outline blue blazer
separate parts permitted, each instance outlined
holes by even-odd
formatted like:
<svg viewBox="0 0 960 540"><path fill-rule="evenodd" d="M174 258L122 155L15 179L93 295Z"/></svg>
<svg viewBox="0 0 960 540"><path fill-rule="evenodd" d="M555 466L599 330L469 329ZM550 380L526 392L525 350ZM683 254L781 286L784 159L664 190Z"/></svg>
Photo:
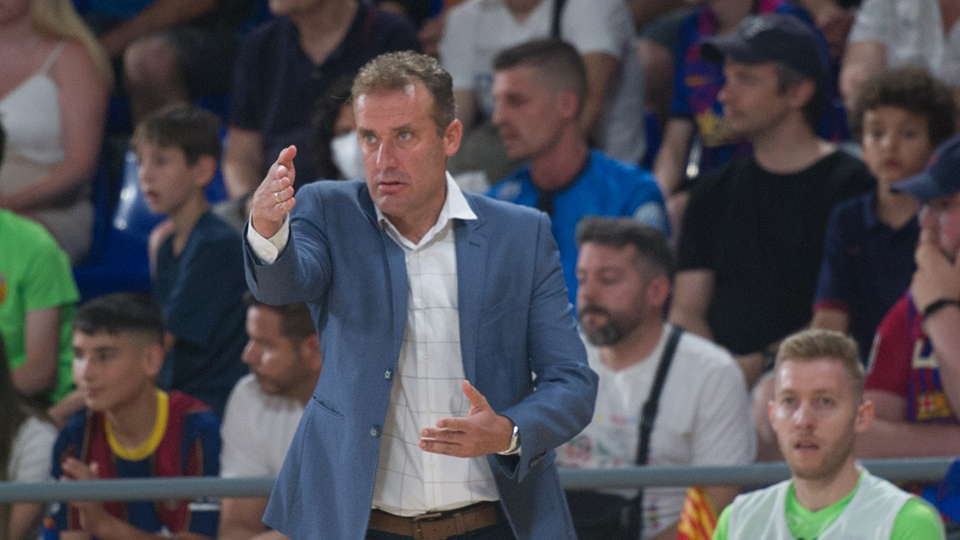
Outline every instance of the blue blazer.
<svg viewBox="0 0 960 540"><path fill-rule="evenodd" d="M259 300L272 305L306 301L317 323L325 366L312 398L306 408L270 498L263 522L295 540L364 539L369 519L382 430L407 318L408 284L404 252L379 225L369 192L362 182L315 182L300 189L290 218L291 233L288 245L273 264L263 266L245 243L246 274L249 287ZM576 540L554 462L554 449L581 431L592 418L598 379L588 366L568 300L558 254L545 213L465 193L478 220L455 220L461 348L465 376L488 400L495 411L510 418L520 428L521 456L488 456L503 507L517 539Z"/></svg>

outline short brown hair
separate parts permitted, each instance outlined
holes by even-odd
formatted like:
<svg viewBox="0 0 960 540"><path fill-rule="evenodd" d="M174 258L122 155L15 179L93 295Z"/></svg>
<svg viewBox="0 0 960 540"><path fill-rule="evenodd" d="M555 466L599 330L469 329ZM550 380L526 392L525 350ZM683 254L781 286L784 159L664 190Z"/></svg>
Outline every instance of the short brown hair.
<svg viewBox="0 0 960 540"><path fill-rule="evenodd" d="M808 361L826 358L835 360L841 364L850 377L852 388L856 397L862 397L865 377L864 370L859 358L859 352L856 342L845 334L836 331L820 329L811 329L796 333L786 338L780 345L776 358L774 373L778 372L783 363L787 361Z"/></svg>
<svg viewBox="0 0 960 540"><path fill-rule="evenodd" d="M137 124L131 142L135 149L142 143L152 143L162 147L178 147L184 152L188 165L195 165L201 156L211 156L219 161L221 153L221 143L219 134L220 118L211 112L192 106L178 104L165 107L148 115Z"/></svg>
<svg viewBox="0 0 960 540"><path fill-rule="evenodd" d="M375 58L362 67L354 81L351 96L353 103L361 95L387 91L402 90L410 84L421 83L434 99L432 116L441 136L455 117L455 105L452 82L452 78L433 57L411 51L402 51L383 54Z"/></svg>
<svg viewBox="0 0 960 540"><path fill-rule="evenodd" d="M883 107L893 107L903 109L925 117L928 122L928 134L932 147L936 147L954 134L955 128L956 105L951 88L931 75L924 66L909 65L890 69L876 74L865 82L855 102L851 117L851 127L857 141L862 141L864 116L867 112Z"/></svg>
<svg viewBox="0 0 960 540"><path fill-rule="evenodd" d="M566 42L556 39L547 38L528 41L502 51L494 58L493 65L495 72L520 67L531 67L536 69L541 83L552 91L572 91L578 96L578 103L581 108L587 93L587 82L586 67L580 54L573 46Z"/></svg>
<svg viewBox="0 0 960 540"><path fill-rule="evenodd" d="M576 227L576 244L578 248L587 242L621 249L627 246L635 246L640 269L647 268L653 271L652 277L664 276L672 280L675 270L675 260L673 252L664 234L656 228L629 218L617 218L593 216L583 218Z"/></svg>
<svg viewBox="0 0 960 540"><path fill-rule="evenodd" d="M309 309L305 303L295 303L279 305L269 305L261 302L248 290L244 295L244 299L249 307L255 307L272 311L280 317L280 331L283 337L295 345L299 345L304 340L311 336L317 335Z"/></svg>

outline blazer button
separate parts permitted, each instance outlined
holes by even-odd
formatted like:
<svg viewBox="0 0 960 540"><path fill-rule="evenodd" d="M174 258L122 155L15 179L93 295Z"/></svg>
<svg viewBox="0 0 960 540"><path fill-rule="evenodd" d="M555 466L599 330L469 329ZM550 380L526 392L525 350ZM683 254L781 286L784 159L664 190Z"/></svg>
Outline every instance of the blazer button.
<svg viewBox="0 0 960 540"><path fill-rule="evenodd" d="M384 374L385 381L386 380L391 380L393 375L393 371L389 369L387 369Z"/></svg>
<svg viewBox="0 0 960 540"><path fill-rule="evenodd" d="M373 426L370 430L370 436L373 438L379 438L379 437L381 433L381 429L377 426Z"/></svg>

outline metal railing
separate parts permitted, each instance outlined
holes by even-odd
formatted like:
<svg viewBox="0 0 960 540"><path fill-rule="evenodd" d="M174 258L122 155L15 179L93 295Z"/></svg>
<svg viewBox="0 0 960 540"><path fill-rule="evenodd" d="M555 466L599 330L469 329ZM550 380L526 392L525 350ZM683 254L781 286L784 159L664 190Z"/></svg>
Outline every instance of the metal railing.
<svg viewBox="0 0 960 540"><path fill-rule="evenodd" d="M13 502L41 502L91 500L148 500L235 497L264 497L269 495L275 479L268 477L250 478L164 478L97 480L70 482L15 483L0 481L0 503ZM754 486L774 483L789 478L789 471L784 463L759 464L735 466L662 467L655 466L608 469L561 469L560 474L564 487L570 489L625 488L657 486L730 485ZM925 458L921 459L865 460L860 463L873 474L897 482L913 481L934 482L941 480L954 460L950 458Z"/></svg>

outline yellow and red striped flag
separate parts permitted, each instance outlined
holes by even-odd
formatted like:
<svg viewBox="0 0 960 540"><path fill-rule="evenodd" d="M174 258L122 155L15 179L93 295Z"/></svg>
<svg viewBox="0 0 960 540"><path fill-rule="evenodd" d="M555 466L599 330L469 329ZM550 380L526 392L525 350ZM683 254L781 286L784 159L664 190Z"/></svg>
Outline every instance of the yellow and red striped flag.
<svg viewBox="0 0 960 540"><path fill-rule="evenodd" d="M711 540L717 523L717 514L703 487L690 487L687 492L678 527L678 540Z"/></svg>

